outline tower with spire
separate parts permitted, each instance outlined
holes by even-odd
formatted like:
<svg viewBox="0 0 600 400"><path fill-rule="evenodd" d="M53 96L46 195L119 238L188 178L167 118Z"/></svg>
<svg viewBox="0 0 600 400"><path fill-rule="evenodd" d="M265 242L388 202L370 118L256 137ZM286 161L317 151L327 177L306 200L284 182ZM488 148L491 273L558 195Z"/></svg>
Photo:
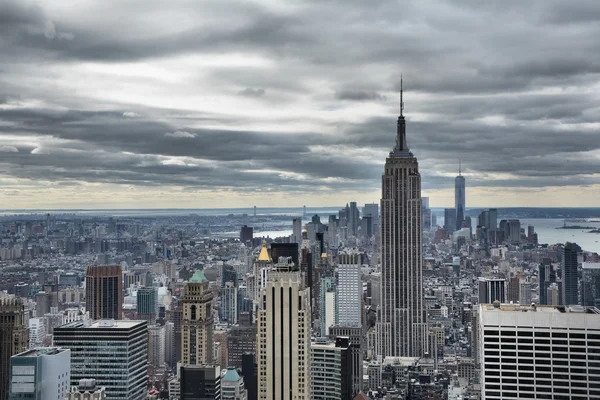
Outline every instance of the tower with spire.
<svg viewBox="0 0 600 400"><path fill-rule="evenodd" d="M390 356L401 357L422 356L427 350L427 327L422 288L423 283L422 266L423 259L422 250L422 221L421 180L417 159L409 149L406 138L406 122L404 117L403 88L401 79L400 102L400 114L398 118L396 145L387 158L382 179L381 216L380 230L381 234L381 304L377 326L377 354L382 357Z"/></svg>
<svg viewBox="0 0 600 400"><path fill-rule="evenodd" d="M465 179L462 175L462 169L461 160L459 160L459 168L458 175L455 179L455 199L456 221L456 231L462 228L463 221L465 220Z"/></svg>

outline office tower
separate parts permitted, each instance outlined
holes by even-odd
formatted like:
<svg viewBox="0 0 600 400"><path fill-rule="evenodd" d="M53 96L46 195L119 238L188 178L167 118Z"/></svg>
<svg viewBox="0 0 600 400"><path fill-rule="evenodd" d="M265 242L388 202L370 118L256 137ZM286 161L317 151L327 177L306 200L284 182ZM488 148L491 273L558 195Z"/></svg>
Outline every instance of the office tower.
<svg viewBox="0 0 600 400"><path fill-rule="evenodd" d="M450 234L456 231L456 227L457 223L456 218L456 209L452 208L448 208L444 209L444 230Z"/></svg>
<svg viewBox="0 0 600 400"><path fill-rule="evenodd" d="M242 366L241 371L244 378L245 384L248 394L248 400L257 400L258 398L257 366L255 360L254 353L247 353L242 356Z"/></svg>
<svg viewBox="0 0 600 400"><path fill-rule="evenodd" d="M360 254L353 254L341 253L338 259L338 275L337 296L338 312L337 325L349 327L362 326L362 287Z"/></svg>
<svg viewBox="0 0 600 400"><path fill-rule="evenodd" d="M332 249L336 249L339 247L338 232L338 227L339 221L337 220L335 215L330 215L328 221L327 238L328 248Z"/></svg>
<svg viewBox="0 0 600 400"><path fill-rule="evenodd" d="M86 309L89 313L90 318L94 320L105 319L113 319L118 320L122 319L123 301L123 277L121 265L114 266L88 266L86 272Z"/></svg>
<svg viewBox="0 0 600 400"><path fill-rule="evenodd" d="M252 312L255 317L261 302L261 292L264 287L266 287L266 283L268 274L272 268L273 262L268 251L266 242L263 241L260 252L253 265L253 281L252 285L249 289L252 297L253 305Z"/></svg>
<svg viewBox="0 0 600 400"><path fill-rule="evenodd" d="M431 210L429 207L429 197L422 197L422 207L423 223L422 221L423 227L423 231L428 231L432 228L431 221L432 223L431 216Z"/></svg>
<svg viewBox="0 0 600 400"><path fill-rule="evenodd" d="M180 371L180 400L221 400L221 371L220 366L208 365L182 365Z"/></svg>
<svg viewBox="0 0 600 400"><path fill-rule="evenodd" d="M486 400L507 399L600 399L600 388L597 383L600 378L600 370L597 366L600 359L600 316L597 309L578 306L568 307L497 305L480 304L479 343L482 355L480 363L481 371L481 398Z"/></svg>
<svg viewBox="0 0 600 400"><path fill-rule="evenodd" d="M97 384L106 388L106 399L111 400L141 400L146 398L147 368L148 340L148 330L146 321L104 320L93 322L89 320L77 321L60 326L54 330L54 346L71 349L71 384L75 385L82 379L90 378L95 379Z"/></svg>
<svg viewBox="0 0 600 400"><path fill-rule="evenodd" d="M295 265L300 265L299 260L299 250L298 243L277 243L273 242L275 243L271 243L271 259L277 262L281 256L285 258L291 257Z"/></svg>
<svg viewBox="0 0 600 400"><path fill-rule="evenodd" d="M248 396L247 391L244 384L244 379L240 376L235 368L229 367L223 377L221 381L221 386L222 400L247 400Z"/></svg>
<svg viewBox="0 0 600 400"><path fill-rule="evenodd" d="M459 163L459 173L455 180L455 207L456 213L455 222L455 230L458 230L462 228L462 223L465 217L465 178L461 175L461 171L460 160Z"/></svg>
<svg viewBox="0 0 600 400"><path fill-rule="evenodd" d="M336 287L334 278L331 276L323 276L320 281L319 314L320 336L323 337L327 336L328 328L335 325L336 315Z"/></svg>
<svg viewBox="0 0 600 400"><path fill-rule="evenodd" d="M427 350L427 333L426 312L423 305L423 295L422 291L423 279L421 188L421 180L416 157L409 150L406 140L406 126L403 114L402 93L400 115L398 119L396 145L386 160L382 182L380 252L381 250L381 299L382 303L377 327L378 339L378 356L420 356Z"/></svg>
<svg viewBox="0 0 600 400"><path fill-rule="evenodd" d="M358 208L356 202L350 202L347 208L348 227L350 232L353 236L356 236L358 230L360 217Z"/></svg>
<svg viewBox="0 0 600 400"><path fill-rule="evenodd" d="M229 281L225 283L225 286L220 289L220 293L219 316L221 321L226 321L227 323L232 325L237 323L237 314L238 306L237 302L238 296L238 291L235 282Z"/></svg>
<svg viewBox="0 0 600 400"><path fill-rule="evenodd" d="M480 277L478 281L479 286L479 303L486 303L490 304L495 301L499 301L502 303L506 303L506 298L505 289L506 283L504 279L496 279L484 278Z"/></svg>
<svg viewBox="0 0 600 400"><path fill-rule="evenodd" d="M302 217L298 217L293 219L293 235L292 242L296 243L300 246L302 242Z"/></svg>
<svg viewBox="0 0 600 400"><path fill-rule="evenodd" d="M362 237L371 238L374 234L372 221L372 217L370 216L364 216L362 217L360 227L361 225L361 235Z"/></svg>
<svg viewBox="0 0 600 400"><path fill-rule="evenodd" d="M183 304L182 337L182 364L188 365L205 364L211 364L213 361L213 332L214 328L213 311L213 295L209 288L209 282L204 275L203 270L197 269L190 280L184 285Z"/></svg>
<svg viewBox="0 0 600 400"><path fill-rule="evenodd" d="M65 398L67 400L106 400L106 389L97 385L95 379L80 379L78 386L72 386L70 390Z"/></svg>
<svg viewBox="0 0 600 400"><path fill-rule="evenodd" d="M547 304L550 305L558 305L561 303L559 287L557 283L553 282L555 283L549 283L546 290L546 296Z"/></svg>
<svg viewBox="0 0 600 400"><path fill-rule="evenodd" d="M245 225L241 227L240 234L240 239L241 243L245 243L249 241L252 242L253 238L253 227L249 227Z"/></svg>
<svg viewBox="0 0 600 400"><path fill-rule="evenodd" d="M363 341L364 335L362 326L351 327L337 326L329 328L329 337L334 340L341 337L346 338L349 340L351 363L352 388L351 395L355 396L362 391L363 381L363 354L362 350L364 347Z"/></svg>
<svg viewBox="0 0 600 400"><path fill-rule="evenodd" d="M0 291L0 400L9 400L10 364L10 357L24 351L28 348L29 339L28 328L25 324L25 311L22 299L4 295Z"/></svg>
<svg viewBox="0 0 600 400"><path fill-rule="evenodd" d="M11 364L10 389L9 400L25 399L38 400L52 400L61 399L65 396L70 386L70 371L71 367L70 356L70 350L66 349L41 347L40 348L29 350L11 357Z"/></svg>
<svg viewBox="0 0 600 400"><path fill-rule="evenodd" d="M159 368L163 367L166 361L166 330L165 325L148 325L148 361L149 365L155 368Z"/></svg>
<svg viewBox="0 0 600 400"><path fill-rule="evenodd" d="M158 315L158 289L153 287L143 287L138 289L136 294L137 300L136 307L137 319L149 321L147 322L152 323L157 319Z"/></svg>
<svg viewBox="0 0 600 400"><path fill-rule="evenodd" d="M240 312L238 320L238 325L233 326L230 330L227 336L227 345L228 349L227 353L228 357L228 366L240 368L242 365L242 356L246 353L256 354L256 337L257 331L256 324L252 324L252 318L250 312Z"/></svg>
<svg viewBox="0 0 600 400"><path fill-rule="evenodd" d="M258 314L257 354L258 364L258 394L260 399L267 400L275 399L282 400L302 399L310 397L310 314L309 291L304 285L297 267L289 259L288 262L280 262L274 265L274 269L269 273L266 287L262 291L262 301Z"/></svg>
<svg viewBox="0 0 600 400"><path fill-rule="evenodd" d="M352 389L352 377L351 352L349 339L340 337L336 339L335 343L330 343L326 340L316 342L311 344L311 359L310 363L311 385L311 394L310 399L315 400L328 400L332 399L349 400L353 400Z"/></svg>
<svg viewBox="0 0 600 400"><path fill-rule="evenodd" d="M531 296L532 289L531 291L532 286L531 283L522 280L520 283L519 290L519 303L522 305L530 305L532 302L532 294Z"/></svg>
<svg viewBox="0 0 600 400"><path fill-rule="evenodd" d="M508 280L506 298L507 302L519 302L520 296L520 279L521 281L520 273L518 273Z"/></svg>
<svg viewBox="0 0 600 400"><path fill-rule="evenodd" d="M582 266L582 305L587 306L594 306L600 308L600 263L584 262Z"/></svg>
<svg viewBox="0 0 600 400"><path fill-rule="evenodd" d="M367 203L364 205L363 212L363 218L369 215L372 219L371 220L372 225L373 235L377 234L379 231L379 205L376 203Z"/></svg>
<svg viewBox="0 0 600 400"><path fill-rule="evenodd" d="M578 264L577 260L577 256L581 249L577 244L568 242L564 246L562 252L561 268L562 272L562 305L572 305L579 304L578 297L578 272L577 268Z"/></svg>
<svg viewBox="0 0 600 400"><path fill-rule="evenodd" d="M547 291L550 284L556 282L556 273L551 265L539 264L538 282L538 286L539 304L544 305L548 304Z"/></svg>

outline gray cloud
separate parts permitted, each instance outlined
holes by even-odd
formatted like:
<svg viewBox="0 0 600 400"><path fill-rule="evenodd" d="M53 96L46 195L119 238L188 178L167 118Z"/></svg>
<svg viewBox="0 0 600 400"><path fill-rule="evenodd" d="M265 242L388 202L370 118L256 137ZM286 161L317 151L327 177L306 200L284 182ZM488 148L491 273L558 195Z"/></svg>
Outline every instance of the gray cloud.
<svg viewBox="0 0 600 400"><path fill-rule="evenodd" d="M258 2L210 1L198 7L152 1L147 3L125 2L116 10L99 1L89 3L90 11L75 7L67 12L56 2L0 1L0 152L0 172L5 176L76 186L81 181L149 186L176 185L207 189L226 186L251 193L259 185L270 190L306 191L318 186L332 190L377 190L386 153L394 146L398 87L403 73L409 144L419 158L425 188L450 188L458 158L467 166L470 186L529 187L600 185L600 151L598 82L600 75L600 25L596 23L600 8L597 2L583 1L565 5L563 1L505 2L501 7L493 3L437 2L409 2L401 7L395 1L304 1L276 7ZM162 18L168 10L177 23L176 27Z"/></svg>

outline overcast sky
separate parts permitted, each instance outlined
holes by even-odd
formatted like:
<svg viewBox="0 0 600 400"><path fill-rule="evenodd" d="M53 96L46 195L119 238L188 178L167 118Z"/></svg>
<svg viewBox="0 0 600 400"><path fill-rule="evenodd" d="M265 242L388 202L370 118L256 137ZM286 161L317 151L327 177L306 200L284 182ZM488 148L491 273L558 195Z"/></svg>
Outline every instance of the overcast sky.
<svg viewBox="0 0 600 400"><path fill-rule="evenodd" d="M453 183L461 158L467 185L467 206L600 206L600 1L491 1L265 0L257 1L55 0L0 0L0 208L72 208L310 206L342 205L348 201L379 202L384 159L394 145L401 72L404 78L408 144L419 160L424 195L429 195L433 206L453 206Z"/></svg>

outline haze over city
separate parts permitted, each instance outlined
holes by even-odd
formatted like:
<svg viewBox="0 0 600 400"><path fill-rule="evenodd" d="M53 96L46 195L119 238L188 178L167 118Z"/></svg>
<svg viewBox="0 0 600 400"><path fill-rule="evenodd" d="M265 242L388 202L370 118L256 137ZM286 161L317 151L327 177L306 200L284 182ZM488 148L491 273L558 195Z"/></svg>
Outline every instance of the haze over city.
<svg viewBox="0 0 600 400"><path fill-rule="evenodd" d="M419 160L424 194L435 208L453 205L453 181L460 159L468 182L468 206L597 207L600 185L599 86L600 44L600 3L592 1L556 1L467 3L455 1L421 2L361 1L119 1L40 1L4 0L0 4L0 208L108 208L296 206L344 205L350 197L360 203L379 201L384 159L393 145L401 73L405 82L405 114L409 127L409 145Z"/></svg>

